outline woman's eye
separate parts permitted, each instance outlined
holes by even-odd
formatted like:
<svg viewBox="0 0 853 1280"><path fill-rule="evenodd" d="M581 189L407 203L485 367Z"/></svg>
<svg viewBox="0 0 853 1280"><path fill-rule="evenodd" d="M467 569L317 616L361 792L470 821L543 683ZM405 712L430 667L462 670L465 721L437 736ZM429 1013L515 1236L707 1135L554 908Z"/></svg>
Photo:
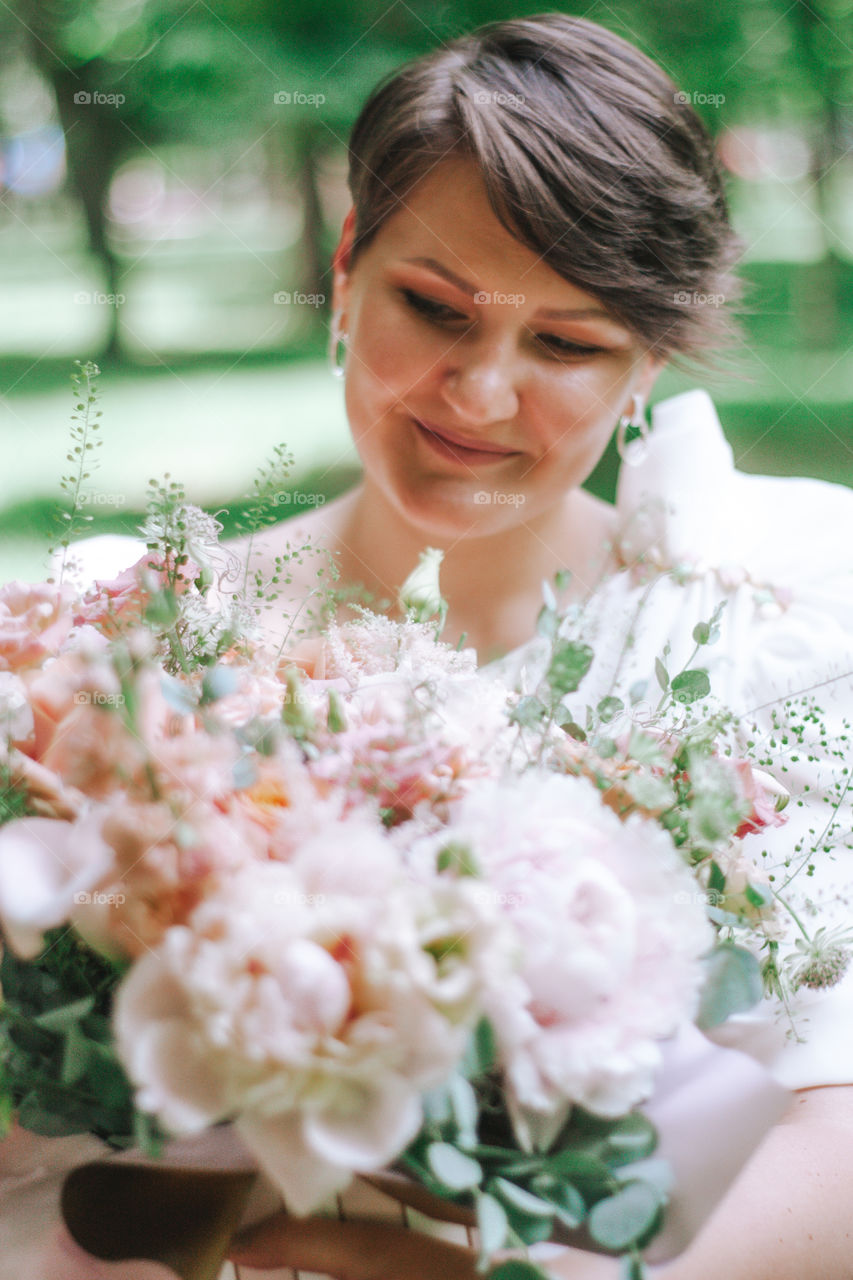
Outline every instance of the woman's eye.
<svg viewBox="0 0 853 1280"><path fill-rule="evenodd" d="M466 319L464 315L448 305L429 298L407 289L402 289L401 293L409 306L417 312L427 318L438 321L446 321Z"/></svg>
<svg viewBox="0 0 853 1280"><path fill-rule="evenodd" d="M574 342L551 334L542 334L537 336L537 340L556 355L580 356L600 354L606 351L604 347Z"/></svg>

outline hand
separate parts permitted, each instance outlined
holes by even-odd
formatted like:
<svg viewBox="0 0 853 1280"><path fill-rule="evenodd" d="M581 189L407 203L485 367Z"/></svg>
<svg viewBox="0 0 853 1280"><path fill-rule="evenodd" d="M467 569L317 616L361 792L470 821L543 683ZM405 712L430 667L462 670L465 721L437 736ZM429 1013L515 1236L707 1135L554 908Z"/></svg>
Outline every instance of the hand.
<svg viewBox="0 0 853 1280"><path fill-rule="evenodd" d="M473 1250L389 1223L366 1220L342 1221L323 1218L295 1218L282 1211L236 1236L229 1255L232 1261L247 1268L269 1269L285 1267L333 1276L338 1280L434 1280L438 1275L444 1280L479 1280L475 1268L476 1254Z"/></svg>

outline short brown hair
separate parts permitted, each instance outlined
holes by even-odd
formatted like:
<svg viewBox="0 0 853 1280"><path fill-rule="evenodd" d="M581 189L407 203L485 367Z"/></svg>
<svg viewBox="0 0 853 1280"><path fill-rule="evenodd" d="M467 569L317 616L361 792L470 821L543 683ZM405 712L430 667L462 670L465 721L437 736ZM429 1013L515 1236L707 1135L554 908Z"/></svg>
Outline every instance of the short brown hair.
<svg viewBox="0 0 853 1280"><path fill-rule="evenodd" d="M395 71L372 92L355 123L350 140L349 183L356 211L353 261L421 178L450 152L470 156L481 170L492 209L505 227L563 277L599 298L647 347L663 357L679 354L703 358L737 332L723 304L738 299L741 284L731 269L742 247L730 224L725 191L711 138L687 98L655 63L621 37L586 19L555 13L487 25Z"/></svg>

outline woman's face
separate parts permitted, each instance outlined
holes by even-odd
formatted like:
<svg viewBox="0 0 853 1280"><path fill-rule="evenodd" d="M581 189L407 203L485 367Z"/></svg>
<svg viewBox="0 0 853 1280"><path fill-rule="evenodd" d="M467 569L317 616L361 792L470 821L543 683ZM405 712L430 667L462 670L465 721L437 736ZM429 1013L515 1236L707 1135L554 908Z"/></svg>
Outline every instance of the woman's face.
<svg viewBox="0 0 853 1280"><path fill-rule="evenodd" d="M410 522L437 538L494 533L545 515L587 477L599 459L621 413L631 414L633 392L647 396L660 366L600 301L563 279L504 229L491 210L478 169L471 161L454 157L441 162L413 191L348 270L349 229L345 232L336 272L335 299L347 335L346 402L350 424L369 487L376 489Z"/></svg>

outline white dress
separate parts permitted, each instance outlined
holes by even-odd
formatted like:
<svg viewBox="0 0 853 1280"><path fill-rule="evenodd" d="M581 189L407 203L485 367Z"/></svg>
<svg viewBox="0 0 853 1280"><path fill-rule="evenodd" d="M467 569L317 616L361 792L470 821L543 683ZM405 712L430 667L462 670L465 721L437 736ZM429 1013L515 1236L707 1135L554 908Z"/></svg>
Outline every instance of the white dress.
<svg viewBox="0 0 853 1280"><path fill-rule="evenodd" d="M679 671L694 650L693 628L725 600L719 643L703 649L697 662L709 669L714 697L770 735L773 711L782 712L787 697L814 688L829 740L840 743L853 716L853 490L813 480L749 476L736 471L711 399L698 389L656 405L647 455L639 466L622 468L617 497L619 528L616 550L623 568L603 582L584 605L583 630L595 648L594 662L577 696L580 707L646 679L650 703L658 700L653 664L669 643L669 671ZM829 990L799 992L793 1013L800 1040L791 1034L791 1021L775 1001L765 1001L749 1013L735 1017L713 1035L717 1041L755 1056L788 1088L853 1083L853 966L845 978ZM810 760L777 734L772 752L786 769L778 777L792 794L787 825L747 838L754 858L765 870L773 864L781 877L785 858L811 827L819 837L830 813L821 795L827 779L827 765ZM853 853L840 842L832 852L816 855L814 877L799 876L792 889L811 926L852 922ZM391 1217L465 1241L464 1228L433 1224L358 1182L342 1199L344 1215ZM542 642L534 639L492 666L523 688L532 686L541 671ZM310 1280L287 1269L262 1272L238 1268L240 1280ZM120 567L114 556L131 561L130 540L109 549L113 569ZM839 815L850 834L850 799Z"/></svg>

